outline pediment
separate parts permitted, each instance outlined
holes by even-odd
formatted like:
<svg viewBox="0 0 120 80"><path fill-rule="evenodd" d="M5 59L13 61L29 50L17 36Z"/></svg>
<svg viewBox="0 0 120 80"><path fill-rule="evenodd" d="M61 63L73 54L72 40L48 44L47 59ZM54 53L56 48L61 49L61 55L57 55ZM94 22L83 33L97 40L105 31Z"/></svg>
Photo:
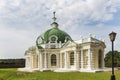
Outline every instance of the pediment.
<svg viewBox="0 0 120 80"><path fill-rule="evenodd" d="M65 43L62 47L62 48L69 47L76 46L76 43L72 41L69 41Z"/></svg>

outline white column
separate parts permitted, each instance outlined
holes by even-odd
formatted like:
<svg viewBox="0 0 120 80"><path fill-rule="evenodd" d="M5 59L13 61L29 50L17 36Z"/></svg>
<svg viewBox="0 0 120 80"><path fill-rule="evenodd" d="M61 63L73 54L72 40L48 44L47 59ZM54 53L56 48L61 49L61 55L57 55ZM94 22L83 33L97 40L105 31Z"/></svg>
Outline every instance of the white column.
<svg viewBox="0 0 120 80"><path fill-rule="evenodd" d="M62 68L62 53L60 53L60 68Z"/></svg>
<svg viewBox="0 0 120 80"><path fill-rule="evenodd" d="M80 61L79 57L80 53L79 55L80 51L77 50L76 53L76 69L79 69L80 65L79 67L80 64L79 59Z"/></svg>
<svg viewBox="0 0 120 80"><path fill-rule="evenodd" d="M88 51L88 69L91 69L91 52L89 48Z"/></svg>
<svg viewBox="0 0 120 80"><path fill-rule="evenodd" d="M40 55L40 68L43 68L43 59L42 61L43 57L42 54L44 53L40 53L39 57Z"/></svg>
<svg viewBox="0 0 120 80"><path fill-rule="evenodd" d="M83 69L83 50L81 48L81 69Z"/></svg>
<svg viewBox="0 0 120 80"><path fill-rule="evenodd" d="M44 68L47 68L47 63L46 52L44 54Z"/></svg>
<svg viewBox="0 0 120 80"><path fill-rule="evenodd" d="M26 64L28 65L26 65L29 69L31 65L30 58L30 57L27 57Z"/></svg>
<svg viewBox="0 0 120 80"><path fill-rule="evenodd" d="M24 67L31 68L31 63L30 56L28 57L26 57L26 66Z"/></svg>
<svg viewBox="0 0 120 80"><path fill-rule="evenodd" d="M40 54L38 54L38 67L40 70Z"/></svg>
<svg viewBox="0 0 120 80"><path fill-rule="evenodd" d="M28 57L25 56L25 67L28 68Z"/></svg>
<svg viewBox="0 0 120 80"><path fill-rule="evenodd" d="M76 70L77 64L77 55L76 57L77 54L75 49L74 54L74 66Z"/></svg>
<svg viewBox="0 0 120 80"><path fill-rule="evenodd" d="M90 57L91 69L93 68L93 51L91 51L90 54L91 57Z"/></svg>
<svg viewBox="0 0 120 80"><path fill-rule="evenodd" d="M92 49L91 54L91 68L93 69L95 64L94 63L94 51Z"/></svg>
<svg viewBox="0 0 120 80"><path fill-rule="evenodd" d="M32 58L32 66L34 69L34 62L35 64L34 60L35 62L34 57L36 55L33 55Z"/></svg>
<svg viewBox="0 0 120 80"><path fill-rule="evenodd" d="M31 59L30 58L31 66L30 68L33 68L33 56L30 57Z"/></svg>
<svg viewBox="0 0 120 80"><path fill-rule="evenodd" d="M67 52L65 52L65 68L67 68Z"/></svg>

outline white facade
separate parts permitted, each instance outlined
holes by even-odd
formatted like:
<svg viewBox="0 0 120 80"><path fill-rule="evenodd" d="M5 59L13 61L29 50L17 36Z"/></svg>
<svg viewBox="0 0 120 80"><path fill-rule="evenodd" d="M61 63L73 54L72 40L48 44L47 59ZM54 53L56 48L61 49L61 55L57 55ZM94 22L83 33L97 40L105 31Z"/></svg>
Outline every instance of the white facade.
<svg viewBox="0 0 120 80"><path fill-rule="evenodd" d="M49 70L57 72L65 72L74 71L87 72L91 72L102 71L102 70L104 67L104 50L106 46L105 45L104 41L96 39L96 38L91 35L90 35L87 37L83 37L76 41L73 41L68 34L58 29L58 25L55 21L56 19L54 13L54 21L52 24L52 29L48 30L44 35L42 35L39 37L38 38L36 46L30 47L25 53L26 62L25 67L24 69L20 69L18 70L25 71L47 71ZM47 35L50 34L52 35Z"/></svg>
<svg viewBox="0 0 120 80"><path fill-rule="evenodd" d="M81 38L80 40L76 41L69 41L63 44L59 43L52 43L44 44L44 48L43 49L39 49L35 46L28 49L30 50L27 51L25 56L26 60L25 68L22 70L31 71L43 71L50 70L58 72L78 71L83 72L92 72L101 71L104 67L104 50L105 46L104 42L96 39L91 36L86 37L88 38ZM49 46L53 45L58 48L54 48L54 49Z"/></svg>

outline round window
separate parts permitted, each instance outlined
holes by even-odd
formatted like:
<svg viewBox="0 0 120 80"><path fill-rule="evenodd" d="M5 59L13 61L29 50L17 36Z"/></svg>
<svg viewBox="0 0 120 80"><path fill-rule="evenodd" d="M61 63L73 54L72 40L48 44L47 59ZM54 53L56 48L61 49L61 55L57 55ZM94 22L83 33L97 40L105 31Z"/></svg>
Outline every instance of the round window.
<svg viewBox="0 0 120 80"><path fill-rule="evenodd" d="M54 42L56 41L56 37L54 35L52 38L51 36L51 41Z"/></svg>
<svg viewBox="0 0 120 80"><path fill-rule="evenodd" d="M52 37L51 35L49 39L51 43L53 43L57 42L58 38L56 35L52 35Z"/></svg>

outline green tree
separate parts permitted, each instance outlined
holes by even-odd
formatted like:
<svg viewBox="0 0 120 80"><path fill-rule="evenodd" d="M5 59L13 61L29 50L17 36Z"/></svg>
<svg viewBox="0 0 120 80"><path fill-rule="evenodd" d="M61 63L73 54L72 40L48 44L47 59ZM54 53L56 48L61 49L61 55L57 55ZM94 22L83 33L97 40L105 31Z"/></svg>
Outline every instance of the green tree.
<svg viewBox="0 0 120 80"><path fill-rule="evenodd" d="M105 66L107 67L111 67L112 65L112 51L109 51L105 56ZM116 67L120 67L120 52L116 51L114 51L114 66Z"/></svg>

